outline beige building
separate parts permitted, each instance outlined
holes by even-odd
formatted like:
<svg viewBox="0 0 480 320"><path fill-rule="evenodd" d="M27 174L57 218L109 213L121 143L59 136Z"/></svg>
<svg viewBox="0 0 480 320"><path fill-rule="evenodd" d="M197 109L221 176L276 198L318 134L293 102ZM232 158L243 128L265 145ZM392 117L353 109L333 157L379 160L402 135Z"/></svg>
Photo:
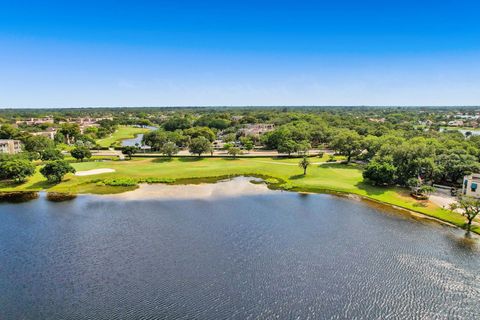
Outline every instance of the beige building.
<svg viewBox="0 0 480 320"><path fill-rule="evenodd" d="M21 142L18 140L11 140L13 139L4 140L0 139L0 153L15 154L21 152Z"/></svg>
<svg viewBox="0 0 480 320"><path fill-rule="evenodd" d="M462 188L462 195L471 196L471 197L480 198L480 174L471 174L473 175L465 176L464 178Z"/></svg>
<svg viewBox="0 0 480 320"><path fill-rule="evenodd" d="M43 136L48 138L52 140L54 139L56 132L57 134L57 129L55 128L49 128L45 131L39 132L35 132L31 133L32 135L37 136Z"/></svg>
<svg viewBox="0 0 480 320"><path fill-rule="evenodd" d="M53 117L46 117L42 118L31 118L24 120L20 120L16 121L16 124L36 125L41 124L53 124L54 122L54 121Z"/></svg>
<svg viewBox="0 0 480 320"><path fill-rule="evenodd" d="M248 125L244 128L240 130L243 134L247 136L249 135L254 136L258 136L263 134L274 130L276 125L272 124L266 124L260 123L262 124L250 124Z"/></svg>

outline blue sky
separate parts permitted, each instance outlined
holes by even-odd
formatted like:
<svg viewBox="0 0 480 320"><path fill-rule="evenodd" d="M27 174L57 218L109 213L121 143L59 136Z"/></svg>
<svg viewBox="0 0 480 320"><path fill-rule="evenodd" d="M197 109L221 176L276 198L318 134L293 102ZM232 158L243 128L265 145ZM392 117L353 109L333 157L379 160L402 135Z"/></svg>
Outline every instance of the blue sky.
<svg viewBox="0 0 480 320"><path fill-rule="evenodd" d="M198 105L480 105L480 24L478 20L480 1L409 1L249 1L20 1L0 1L0 107L153 106Z"/></svg>

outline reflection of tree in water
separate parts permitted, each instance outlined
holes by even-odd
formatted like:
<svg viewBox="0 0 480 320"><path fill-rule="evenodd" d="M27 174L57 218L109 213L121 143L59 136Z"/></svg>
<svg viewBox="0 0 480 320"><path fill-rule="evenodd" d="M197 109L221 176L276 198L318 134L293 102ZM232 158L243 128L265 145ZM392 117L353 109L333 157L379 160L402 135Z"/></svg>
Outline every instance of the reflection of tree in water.
<svg viewBox="0 0 480 320"><path fill-rule="evenodd" d="M463 250L469 252L480 252L479 237L474 235L472 237L472 233L466 232L464 237L460 236L454 235L451 234L447 235L447 239L455 246L455 248Z"/></svg>

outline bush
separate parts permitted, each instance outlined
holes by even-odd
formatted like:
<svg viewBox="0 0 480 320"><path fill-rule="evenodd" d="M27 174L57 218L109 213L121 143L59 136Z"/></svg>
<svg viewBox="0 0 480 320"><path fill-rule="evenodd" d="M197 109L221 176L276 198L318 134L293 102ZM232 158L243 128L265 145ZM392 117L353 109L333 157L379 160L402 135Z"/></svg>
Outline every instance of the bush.
<svg viewBox="0 0 480 320"><path fill-rule="evenodd" d="M75 199L77 195L72 193L51 192L48 192L47 195L47 200L54 202L58 202L67 201Z"/></svg>
<svg viewBox="0 0 480 320"><path fill-rule="evenodd" d="M174 183L176 180L173 178L163 178L153 177L149 177L145 179L138 182L144 182L149 184L160 183Z"/></svg>
<svg viewBox="0 0 480 320"><path fill-rule="evenodd" d="M279 183L278 179L274 178L269 178L265 179L265 182L268 184L277 184Z"/></svg>
<svg viewBox="0 0 480 320"><path fill-rule="evenodd" d="M137 185L137 181L135 179L131 178L124 177L121 177L117 178L109 178L105 179L102 181L103 185L114 186L135 186ZM98 185L99 185L98 181L97 184Z"/></svg>

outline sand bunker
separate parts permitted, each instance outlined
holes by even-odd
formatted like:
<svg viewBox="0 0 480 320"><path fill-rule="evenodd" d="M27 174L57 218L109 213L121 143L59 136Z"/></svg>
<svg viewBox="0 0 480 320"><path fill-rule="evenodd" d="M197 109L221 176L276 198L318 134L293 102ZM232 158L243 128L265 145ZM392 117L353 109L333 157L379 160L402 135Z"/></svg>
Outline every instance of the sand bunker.
<svg viewBox="0 0 480 320"><path fill-rule="evenodd" d="M111 173L116 171L113 169L107 168L103 168L105 169L95 169L84 171L79 171L74 174L77 176L84 176L100 174L105 173Z"/></svg>

